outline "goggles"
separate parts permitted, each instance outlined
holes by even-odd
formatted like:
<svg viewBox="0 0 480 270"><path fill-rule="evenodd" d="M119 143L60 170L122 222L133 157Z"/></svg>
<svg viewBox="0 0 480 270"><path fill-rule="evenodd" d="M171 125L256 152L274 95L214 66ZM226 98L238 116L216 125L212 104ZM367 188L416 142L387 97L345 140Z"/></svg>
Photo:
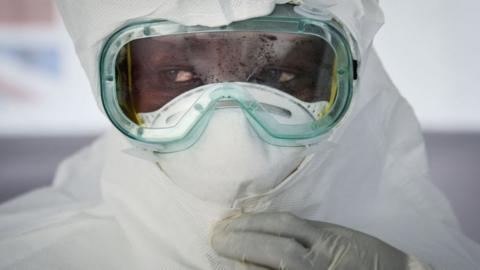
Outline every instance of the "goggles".
<svg viewBox="0 0 480 270"><path fill-rule="evenodd" d="M129 138L147 148L159 152L171 152L183 150L195 143L205 129L212 114L221 109L240 108L259 136L268 143L283 146L300 146L314 143L339 122L349 106L352 95L356 69L347 35L336 21L321 21L298 16L274 15L247 20L220 27L185 26L167 21L154 21L135 23L121 29L111 36L103 48L100 64L101 96L106 113L115 126Z"/></svg>

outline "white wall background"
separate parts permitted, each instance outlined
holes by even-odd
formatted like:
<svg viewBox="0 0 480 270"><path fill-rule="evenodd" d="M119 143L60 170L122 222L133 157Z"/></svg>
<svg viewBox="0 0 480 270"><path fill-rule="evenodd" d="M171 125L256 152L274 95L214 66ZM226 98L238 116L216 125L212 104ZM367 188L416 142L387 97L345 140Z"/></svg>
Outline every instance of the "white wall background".
<svg viewBox="0 0 480 270"><path fill-rule="evenodd" d="M428 130L447 131L480 131L480 0L379 0L385 11L386 23L377 37L375 44L382 59L393 80L400 89L402 93L412 104L424 128Z"/></svg>
<svg viewBox="0 0 480 270"><path fill-rule="evenodd" d="M60 17L57 12L53 24L0 24L0 45L9 48L21 47L28 48L42 47L59 49L59 75L51 76L21 61L17 58L7 54L0 54L0 137L77 136L87 136L101 133L109 126L108 122L98 109L90 90L89 82L78 60L71 40ZM13 88L9 92L2 88L2 83Z"/></svg>

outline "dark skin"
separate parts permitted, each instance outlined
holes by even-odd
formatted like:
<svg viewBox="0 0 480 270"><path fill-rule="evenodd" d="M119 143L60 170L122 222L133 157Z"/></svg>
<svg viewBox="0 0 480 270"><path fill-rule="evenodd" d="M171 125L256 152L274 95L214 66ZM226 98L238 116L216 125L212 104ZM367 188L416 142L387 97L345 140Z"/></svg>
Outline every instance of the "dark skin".
<svg viewBox="0 0 480 270"><path fill-rule="evenodd" d="M316 78L331 75L331 68L334 57L333 50L322 41L316 38L287 34L267 34L247 32L234 32L227 35L223 33L207 33L136 40L131 43L132 69L132 100L137 112L148 112L155 111L180 94L202 85L218 82L234 81L259 83L279 89L304 101L328 100L330 95L329 91L320 91L315 89L329 89L329 85Z"/></svg>

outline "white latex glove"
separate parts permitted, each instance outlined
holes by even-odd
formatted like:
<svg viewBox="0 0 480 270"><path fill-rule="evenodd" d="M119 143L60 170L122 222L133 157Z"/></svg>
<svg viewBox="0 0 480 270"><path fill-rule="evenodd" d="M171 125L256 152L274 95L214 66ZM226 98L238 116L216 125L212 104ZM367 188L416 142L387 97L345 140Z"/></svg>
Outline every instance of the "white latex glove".
<svg viewBox="0 0 480 270"><path fill-rule="evenodd" d="M212 239L212 246L219 254L232 260L232 269L264 269L315 270L395 270L418 269L433 269L421 264L401 251L376 238L360 232L332 224L301 219L288 213L261 213L244 215L222 221L214 229Z"/></svg>

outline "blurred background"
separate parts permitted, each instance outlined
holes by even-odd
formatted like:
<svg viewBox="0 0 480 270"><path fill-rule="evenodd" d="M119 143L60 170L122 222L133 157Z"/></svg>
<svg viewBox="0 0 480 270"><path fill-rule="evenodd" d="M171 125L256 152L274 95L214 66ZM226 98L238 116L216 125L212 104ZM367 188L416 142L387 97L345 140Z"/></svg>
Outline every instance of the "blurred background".
<svg viewBox="0 0 480 270"><path fill-rule="evenodd" d="M387 22L377 37L375 45L393 80L413 106L424 130L433 180L449 199L467 235L480 243L480 107L477 103L480 99L480 91L477 80L480 76L480 39L477 28L480 23L480 1L466 0L451 1L443 0L382 0ZM0 203L34 188L47 185L52 181L57 164L64 158L92 141L108 127L107 121L97 108L86 78L75 55L74 49L54 5L53 0L0 0Z"/></svg>

